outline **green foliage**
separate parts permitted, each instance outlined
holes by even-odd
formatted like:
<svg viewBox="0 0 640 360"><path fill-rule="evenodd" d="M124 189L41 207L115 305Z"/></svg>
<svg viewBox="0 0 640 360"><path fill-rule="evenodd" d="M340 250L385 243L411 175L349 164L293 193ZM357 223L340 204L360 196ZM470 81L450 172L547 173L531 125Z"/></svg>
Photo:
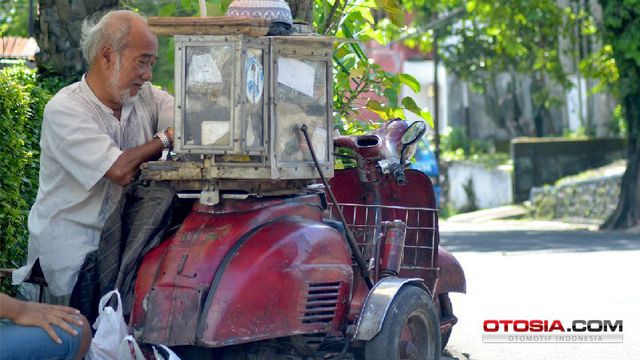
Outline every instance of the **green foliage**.
<svg viewBox="0 0 640 360"><path fill-rule="evenodd" d="M582 126L580 126L575 130L565 129L563 132L563 137L570 139L587 139L590 137L586 128Z"/></svg>
<svg viewBox="0 0 640 360"><path fill-rule="evenodd" d="M445 220L449 218L456 215L460 212L459 211L453 207L453 205L448 202L445 202L443 206L438 212L438 216L440 220Z"/></svg>
<svg viewBox="0 0 640 360"><path fill-rule="evenodd" d="M464 128L460 127L448 127L441 133L440 146L444 158L449 158L460 159L469 158L474 155L492 153L493 147L489 141L483 140L471 140L466 136Z"/></svg>
<svg viewBox="0 0 640 360"><path fill-rule="evenodd" d="M54 92L65 84L58 79L50 79L38 82L35 71L22 66L16 66L0 70L0 131L3 135L3 140L0 145L0 268L17 267L24 263L28 236L27 225L28 212L36 196L38 185L39 157L39 143L40 127L44 106ZM0 290L6 292L5 284Z"/></svg>
<svg viewBox="0 0 640 360"><path fill-rule="evenodd" d="M605 39L611 46L609 50L613 55L614 60L618 68L619 74L618 89L621 97L639 93L638 86L640 82L640 0L599 0L603 7L603 15L605 31Z"/></svg>
<svg viewBox="0 0 640 360"><path fill-rule="evenodd" d="M625 120L622 104L618 104L614 109L613 113L612 132L618 135L623 138L628 138L628 126Z"/></svg>
<svg viewBox="0 0 640 360"><path fill-rule="evenodd" d="M473 91L490 93L498 91L493 84L498 74L520 74L535 79L528 90L532 97L533 113L542 118L549 118L551 109L556 108L564 102L563 97L557 96L557 85L567 88L574 86L569 79L560 60L562 56L579 62L580 71L588 78L599 80L593 91L609 90L619 76L611 45L592 52L591 44L596 44L600 31L592 13L592 7L580 1L559 2L555 0L528 1L514 0L404 0L403 4L413 16L412 24L399 30L400 34L394 38L404 40L405 44L423 50L431 50L434 38L440 39L438 53L449 71L468 82ZM520 112L524 105L516 94L509 94L510 102L486 100L487 111L500 127L510 126L517 134L532 135L526 128L520 127ZM628 43L635 44L639 42L630 37ZM516 90L516 84L511 84L510 89ZM612 12L619 7L613 5ZM568 40L561 44L560 39Z"/></svg>
<svg viewBox="0 0 640 360"><path fill-rule="evenodd" d="M335 115L334 122L337 129L344 134L351 134L368 130L376 126L370 122L362 122L354 120L354 116L365 110L375 113L384 121L395 118L405 118L405 110L414 113L433 126L431 116L427 109L418 107L415 100L409 96L400 98L401 86L406 86L416 93L420 92L420 83L409 74L397 74L388 72L368 58L361 46L354 41L338 42L333 56L335 65L333 90ZM353 40L366 41L375 40L384 46L390 39L389 34L397 32L398 27L404 24L404 9L397 0L374 1L370 0L349 2L341 1L324 1L316 0L314 10L314 25L318 33Z"/></svg>
<svg viewBox="0 0 640 360"><path fill-rule="evenodd" d="M9 36L27 37L29 28L28 22L29 14L29 4L27 0L2 0L0 3L0 37Z"/></svg>

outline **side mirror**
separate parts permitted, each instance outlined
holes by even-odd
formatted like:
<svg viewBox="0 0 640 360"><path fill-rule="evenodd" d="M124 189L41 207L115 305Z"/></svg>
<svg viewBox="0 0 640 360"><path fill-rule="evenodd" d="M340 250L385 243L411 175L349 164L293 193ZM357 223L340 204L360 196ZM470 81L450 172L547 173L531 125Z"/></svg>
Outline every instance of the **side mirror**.
<svg viewBox="0 0 640 360"><path fill-rule="evenodd" d="M403 135L401 139L402 143L405 147L414 143L418 141L424 134L426 130L426 124L422 121L415 121L407 128Z"/></svg>
<svg viewBox="0 0 640 360"><path fill-rule="evenodd" d="M426 124L422 121L415 121L407 128L403 135L401 139L403 146L401 151L401 155L400 164L404 164L406 157L406 151L409 146L415 143L420 140L426 131Z"/></svg>

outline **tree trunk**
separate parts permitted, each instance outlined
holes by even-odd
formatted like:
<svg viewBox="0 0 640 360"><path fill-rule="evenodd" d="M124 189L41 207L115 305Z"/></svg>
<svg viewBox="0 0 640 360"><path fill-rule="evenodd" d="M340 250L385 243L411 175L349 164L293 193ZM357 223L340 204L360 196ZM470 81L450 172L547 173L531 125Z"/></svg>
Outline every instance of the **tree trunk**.
<svg viewBox="0 0 640 360"><path fill-rule="evenodd" d="M602 225L602 229L620 229L631 228L640 225L640 183L638 180L640 176L640 168L639 164L640 160L639 128L640 120L640 105L637 100L640 98L640 92L627 95L624 100L624 106L629 132L627 168L622 179L620 199L616 209L606 222Z"/></svg>
<svg viewBox="0 0 640 360"><path fill-rule="evenodd" d="M35 35L40 51L36 56L36 62L41 74L50 75L59 75L72 78L78 78L84 73L86 66L79 46L80 42L82 21L88 16L96 12L109 10L118 6L118 0L39 0L39 15L36 20L35 29Z"/></svg>
<svg viewBox="0 0 640 360"><path fill-rule="evenodd" d="M637 20L640 15L640 9L632 3L621 0L600 0L603 10L603 18L605 37L613 46L614 56L619 72L618 88L622 97L622 102L628 130L628 151L627 168L622 179L620 199L617 208L607 221L603 224L602 229L620 229L636 227L640 225L640 167L640 103L640 91L639 87L640 81L640 43L630 39L637 39L640 34L640 30L637 25Z"/></svg>
<svg viewBox="0 0 640 360"><path fill-rule="evenodd" d="M313 26L313 12L314 0L286 0L291 10L294 21L301 21Z"/></svg>

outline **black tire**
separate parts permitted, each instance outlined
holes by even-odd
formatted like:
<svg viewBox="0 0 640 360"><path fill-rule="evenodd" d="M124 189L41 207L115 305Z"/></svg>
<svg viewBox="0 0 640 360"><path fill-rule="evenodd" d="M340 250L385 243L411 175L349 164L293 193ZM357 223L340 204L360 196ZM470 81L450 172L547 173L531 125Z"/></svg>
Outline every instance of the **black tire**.
<svg viewBox="0 0 640 360"><path fill-rule="evenodd" d="M429 294L423 289L413 286L406 286L401 288L388 309L381 331L372 339L365 344L365 360L403 360L407 359L436 360L440 359L441 347L439 317L435 306Z"/></svg>
<svg viewBox="0 0 640 360"><path fill-rule="evenodd" d="M449 340L452 332L452 328L450 328L442 333L441 336L441 340L442 344L441 347L442 351L444 351Z"/></svg>
<svg viewBox="0 0 640 360"><path fill-rule="evenodd" d="M438 302L437 306L439 311L438 312L440 315L440 319L445 318L453 314L452 308L452 304L450 299L448 293L440 294L438 298ZM444 351L449 340L452 332L452 327L448 328L448 329L441 333L441 343L442 351Z"/></svg>

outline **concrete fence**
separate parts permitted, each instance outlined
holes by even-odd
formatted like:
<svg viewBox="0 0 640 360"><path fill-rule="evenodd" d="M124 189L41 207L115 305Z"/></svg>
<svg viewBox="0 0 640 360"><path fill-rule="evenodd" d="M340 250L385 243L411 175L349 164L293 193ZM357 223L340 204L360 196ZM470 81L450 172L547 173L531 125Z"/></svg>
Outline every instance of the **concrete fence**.
<svg viewBox="0 0 640 360"><path fill-rule="evenodd" d="M602 223L609 217L616 208L620 195L622 174L594 178L556 186L535 187L531 189L530 197L533 216L537 218L554 219L592 223Z"/></svg>
<svg viewBox="0 0 640 360"><path fill-rule="evenodd" d="M561 178L605 165L615 160L626 158L626 141L622 139L605 139L571 140L560 138L516 138L511 141L511 151L514 167L513 197L516 202L526 201L529 197L531 188L553 183Z"/></svg>

